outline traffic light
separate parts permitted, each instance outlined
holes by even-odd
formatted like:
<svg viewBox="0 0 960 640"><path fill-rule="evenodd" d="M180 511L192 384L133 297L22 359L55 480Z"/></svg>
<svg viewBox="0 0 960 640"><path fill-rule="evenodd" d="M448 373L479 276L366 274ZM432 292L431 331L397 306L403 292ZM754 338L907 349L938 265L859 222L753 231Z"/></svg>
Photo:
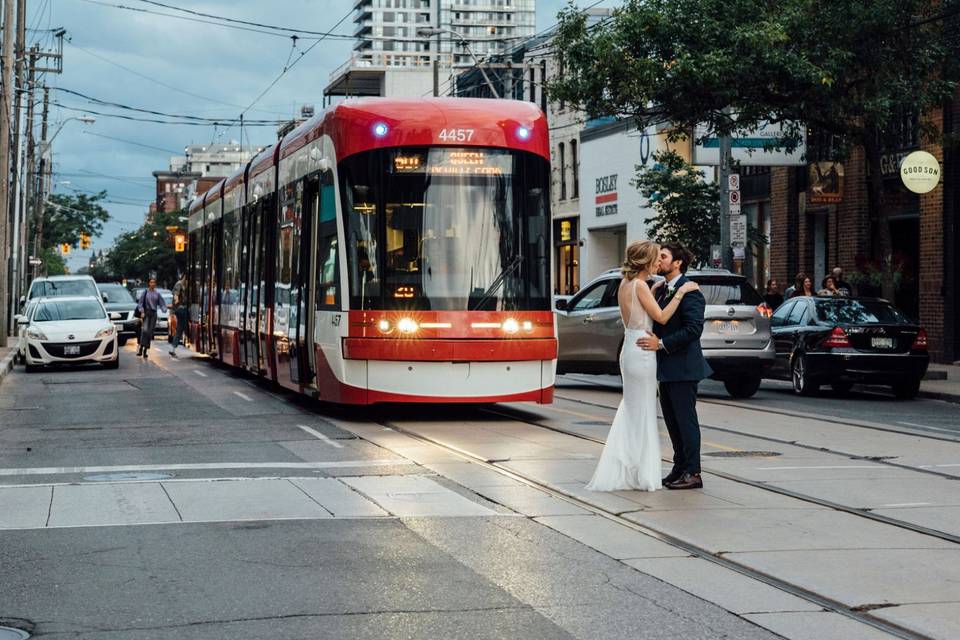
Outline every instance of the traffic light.
<svg viewBox="0 0 960 640"><path fill-rule="evenodd" d="M187 236L183 233L178 233L174 236L175 252L181 252L185 251L187 240Z"/></svg>
<svg viewBox="0 0 960 640"><path fill-rule="evenodd" d="M80 238L80 249L85 250L90 249L91 245L91 239L89 235L85 233L81 233Z"/></svg>
<svg viewBox="0 0 960 640"><path fill-rule="evenodd" d="M71 249L71 245L68 243L62 243L60 244L61 254L64 255L69 255Z"/></svg>

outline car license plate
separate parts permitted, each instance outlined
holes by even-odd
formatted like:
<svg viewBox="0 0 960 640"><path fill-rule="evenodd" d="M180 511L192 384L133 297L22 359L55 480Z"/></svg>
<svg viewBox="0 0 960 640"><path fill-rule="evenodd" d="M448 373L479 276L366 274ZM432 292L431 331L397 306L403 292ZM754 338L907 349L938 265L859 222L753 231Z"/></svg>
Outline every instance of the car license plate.
<svg viewBox="0 0 960 640"><path fill-rule="evenodd" d="M875 348L894 348L894 343L893 338L887 337L872 337L871 340L871 346Z"/></svg>
<svg viewBox="0 0 960 640"><path fill-rule="evenodd" d="M739 333L740 329L739 322L735 320L726 321L717 320L713 321L713 326L716 333Z"/></svg>
<svg viewBox="0 0 960 640"><path fill-rule="evenodd" d="M80 345L66 345L64 348L64 355L78 355L80 351Z"/></svg>

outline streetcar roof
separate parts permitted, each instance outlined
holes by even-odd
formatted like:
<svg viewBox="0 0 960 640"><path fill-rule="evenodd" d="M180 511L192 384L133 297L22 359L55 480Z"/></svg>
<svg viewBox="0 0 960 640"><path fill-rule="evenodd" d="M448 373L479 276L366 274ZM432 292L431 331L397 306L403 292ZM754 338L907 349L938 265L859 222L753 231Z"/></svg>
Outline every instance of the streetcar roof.
<svg viewBox="0 0 960 640"><path fill-rule="evenodd" d="M192 214L193 213L202 209L203 205L203 198L204 194L196 194L190 202L188 206L188 212Z"/></svg>
<svg viewBox="0 0 960 640"><path fill-rule="evenodd" d="M224 191L224 195L231 191L243 182L245 171L247 165L245 162L241 167L225 178Z"/></svg>
<svg viewBox="0 0 960 640"><path fill-rule="evenodd" d="M331 137L339 160L359 152L377 148L404 146L460 145L441 136L444 131L472 131L470 145L524 149L550 159L546 117L537 105L526 101L472 98L360 98L345 100L306 121L288 134L280 143L279 158L284 158L325 133ZM380 124L385 125L385 133L379 135L373 130ZM522 139L518 132L525 128L528 137Z"/></svg>
<svg viewBox="0 0 960 640"><path fill-rule="evenodd" d="M204 207L209 206L220 199L222 196L222 190L225 180L222 179L207 191L204 197Z"/></svg>
<svg viewBox="0 0 960 640"><path fill-rule="evenodd" d="M268 168L274 166L274 161L276 153L279 148L279 143L275 143L259 153L250 161L248 174L246 180L248 181Z"/></svg>

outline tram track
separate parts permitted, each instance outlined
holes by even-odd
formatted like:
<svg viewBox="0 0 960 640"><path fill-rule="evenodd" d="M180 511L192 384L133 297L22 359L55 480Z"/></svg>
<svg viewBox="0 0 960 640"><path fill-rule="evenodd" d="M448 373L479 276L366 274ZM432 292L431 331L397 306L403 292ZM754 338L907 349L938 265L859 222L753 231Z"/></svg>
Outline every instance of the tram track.
<svg viewBox="0 0 960 640"><path fill-rule="evenodd" d="M947 472L943 472L932 469L899 463L881 456L870 456L846 452L810 444L806 444L793 440L789 440L739 431L725 427L711 425L701 422L701 429L715 431L776 444L790 446L841 457L850 460L872 462L883 465L951 480L960 480L960 476ZM616 407L555 394L555 398L579 404L615 411ZM956 443L960 441L927 436L909 432L890 430L891 433L915 437L923 437L928 439L952 442ZM837 423L855 427L861 426L854 423ZM803 417L796 414L785 414L797 418ZM698 402L710 403L709 401L698 399ZM738 405L727 405L738 408ZM755 408L754 411L764 412Z"/></svg>
<svg viewBox="0 0 960 640"><path fill-rule="evenodd" d="M504 460L494 460L447 442L430 437L390 420L375 420L376 424L402 434L419 442L440 448L485 468L601 517L680 549L695 557L705 560L805 600L827 610L905 640L934 640L930 637L899 625L868 615L869 607L864 605L848 606L841 602L755 569L695 544L645 524L641 524L625 518L623 514L598 506L578 497L555 488L529 475L503 466ZM526 424L603 444L599 439L540 424L481 407L480 411L498 415ZM933 534L951 535L931 530ZM902 523L908 528L913 527L908 523ZM896 521L884 523L896 525ZM960 538L951 541L960 543Z"/></svg>

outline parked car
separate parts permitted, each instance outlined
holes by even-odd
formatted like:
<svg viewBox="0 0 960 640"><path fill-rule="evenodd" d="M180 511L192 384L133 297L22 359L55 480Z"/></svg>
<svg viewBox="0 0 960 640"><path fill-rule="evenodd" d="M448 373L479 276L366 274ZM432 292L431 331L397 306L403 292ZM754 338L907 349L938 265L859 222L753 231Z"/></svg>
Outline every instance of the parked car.
<svg viewBox="0 0 960 640"><path fill-rule="evenodd" d="M841 394L849 391L856 382L890 386L898 398L914 398L930 363L925 330L884 299L871 298L807 297L791 298L776 310L772 319L772 331L776 348L776 363L766 374L770 377L791 380L796 394L813 395L826 383Z"/></svg>
<svg viewBox="0 0 960 640"><path fill-rule="evenodd" d="M24 327L24 337L26 342L25 361L26 371L30 373L46 365L96 362L113 369L119 367L119 351L117 341L117 330L99 297L65 296L61 297L37 299L30 315L19 319L18 324Z"/></svg>
<svg viewBox="0 0 960 640"><path fill-rule="evenodd" d="M87 275L64 275L60 276L39 277L33 280L26 296L20 298L20 306L23 310L27 302L34 299L44 297L71 296L92 296L106 301L93 278Z"/></svg>
<svg viewBox="0 0 960 640"><path fill-rule="evenodd" d="M25 356L27 347L25 333L27 327L26 323L20 321L27 318L32 314L33 308L38 300L34 299L26 303L23 313L14 315L14 331L17 339L16 346L17 351L14 356L14 364L22 364L26 362Z"/></svg>
<svg viewBox="0 0 960 640"><path fill-rule="evenodd" d="M700 340L704 355L714 372L713 378L724 382L726 390L734 397L750 397L756 393L766 369L773 365L775 353L770 334L770 317L773 313L745 277L725 270L688 270L687 277L699 284L706 301L704 330ZM569 300L558 299L555 303L558 314L558 373L584 373L619 374L619 355L623 341L623 328L617 301L617 293L622 277L619 269L611 269L589 283Z"/></svg>
<svg viewBox="0 0 960 640"><path fill-rule="evenodd" d="M118 331L118 346L124 346L128 339L137 336L139 332L139 321L134 316L137 304L131 294L123 285L116 283L98 283L98 288L106 298L104 306L108 313L115 313L119 316L113 321Z"/></svg>

